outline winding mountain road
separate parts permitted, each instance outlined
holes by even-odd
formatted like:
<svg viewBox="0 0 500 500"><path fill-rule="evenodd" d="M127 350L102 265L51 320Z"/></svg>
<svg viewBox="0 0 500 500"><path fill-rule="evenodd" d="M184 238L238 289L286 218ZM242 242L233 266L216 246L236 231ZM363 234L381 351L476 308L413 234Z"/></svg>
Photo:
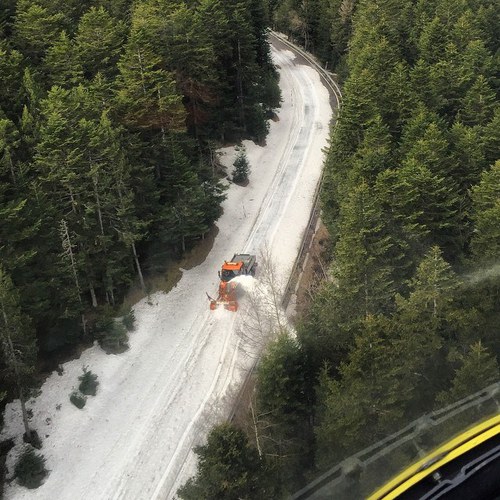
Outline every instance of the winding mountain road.
<svg viewBox="0 0 500 500"><path fill-rule="evenodd" d="M294 263L308 219L316 186L320 178L323 158L322 149L327 146L331 110L328 93L315 70L300 63L289 49L273 47L272 56L280 71L283 102L276 121L272 122L266 146L262 147L246 142L247 154L251 167L250 184L245 187L232 185L224 205L224 212L217 224L219 231L209 255L201 265L184 272L176 287L167 294L157 293L135 305L137 330L131 335L130 350L118 356L107 356L96 346L83 353L80 359L67 363L62 378L55 374L48 379L33 406L33 425L38 428L50 425L42 450L51 473L39 489L30 491L13 484L6 490L6 498L34 498L67 500L92 499L174 499L176 489L194 472L196 463L192 447L201 443L210 427L227 418L235 395L251 363L236 332L240 314L221 310L210 312L205 292L214 293L218 286L217 271L223 261L239 250L258 254L266 247L279 262L279 270L285 279ZM99 377L99 392L82 411L70 407L67 396L83 365L88 365ZM223 161L230 165L233 154L229 151ZM59 411L54 408L60 399L66 405Z"/></svg>

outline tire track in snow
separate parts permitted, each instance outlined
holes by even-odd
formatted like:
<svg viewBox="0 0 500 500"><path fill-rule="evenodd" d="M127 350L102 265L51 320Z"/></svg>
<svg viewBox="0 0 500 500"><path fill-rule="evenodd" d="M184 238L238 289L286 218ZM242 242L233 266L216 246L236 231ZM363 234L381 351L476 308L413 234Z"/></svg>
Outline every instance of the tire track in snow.
<svg viewBox="0 0 500 500"><path fill-rule="evenodd" d="M297 67L285 65L286 57L273 48L273 55L277 63L283 66L281 78L285 76L290 79L294 79L298 84L293 87L292 93L293 101L301 100L303 106L295 106L293 125L295 129L294 133L290 135L284 152L280 158L276 174L266 196L264 212L256 221L248 238L244 251L250 253L257 253L266 246L271 246L285 211L291 200L301 172L305 167L305 160L308 154L315 116L313 116L313 112L318 109L318 103L311 79L303 72L297 71ZM297 88L300 92L300 96L297 95ZM300 123L300 127L295 126Z"/></svg>
<svg viewBox="0 0 500 500"><path fill-rule="evenodd" d="M284 211L290 200L300 172L304 165L309 139L312 132L312 111L316 103L313 98L312 83L304 74L289 67L289 57L273 50L273 55L282 68L282 78L296 81L291 93L291 99L294 107L293 120L291 126L292 133L288 137L284 150L279 160L277 169L246 240L244 251L256 253L266 245L271 243ZM223 348L216 371L212 374L209 390L197 407L194 415L185 427L169 460L163 464L163 472L152 494L149 487L143 496L133 498L172 498L176 491L170 491L176 479L168 481L175 471L180 471L195 439L193 432L209 401L214 398L218 385L223 385L218 393L223 394L231 382L230 374L235 368L238 350L234 349L231 356L229 373L222 377L233 328L227 328ZM167 413L176 397L182 396L183 384L180 384L175 392L175 398L170 398L161 412L161 417L151 419L145 429L152 436L147 440L152 446L157 445L159 421ZM118 500L130 497L129 481L125 479L121 481L112 498ZM206 343L188 356L189 368L194 367L201 356ZM197 339L200 331L211 331L212 327L207 329L209 318L205 317L199 324L195 337ZM142 450L148 450L143 439L139 444ZM128 463L135 467L139 466L136 460L132 460ZM192 370L186 369L184 373L186 377Z"/></svg>
<svg viewBox="0 0 500 500"><path fill-rule="evenodd" d="M107 455L106 462L113 460L113 454L126 455L121 459L126 461L121 469L123 471L134 470L141 458L144 446L144 436L152 429L156 429L162 413L159 409L171 407L183 385L186 379L190 376L192 367L203 348L207 344L209 337L208 329L200 329L199 324L206 324L210 312L200 310L191 323L190 327L177 344L175 351L180 351L182 355L181 360L174 366L174 370L170 371L169 366L165 365L164 369L158 372L154 384L151 384L142 399L155 402L145 416L139 406L139 418L135 419L140 423L133 428L133 434L127 442L128 453L123 454L122 435L117 439ZM116 492L121 491L127 481L125 473L118 478L109 482L105 492L103 498L112 498ZM189 341L189 349L178 349L179 345L184 341ZM103 471L97 470L91 481L97 479ZM164 400L168 392L172 392L165 401Z"/></svg>
<svg viewBox="0 0 500 500"><path fill-rule="evenodd" d="M158 498L173 467L177 466L180 470L191 448L193 436L189 436L195 424L205 409L206 405L213 395L215 391L217 383L224 364L229 345L229 341L231 337L229 329L226 336L223 350L220 355L218 367L212 379L212 383L210 387L209 391L202 402L198 407L197 411L189 423L180 440L171 459L158 484L151 498L153 500ZM231 359L231 366L235 365L238 350L234 349ZM183 461L180 463L175 459L183 452ZM185 442L189 439L189 446L186 450ZM230 322L234 324L235 318Z"/></svg>
<svg viewBox="0 0 500 500"><path fill-rule="evenodd" d="M258 214L247 238L247 241L243 251L247 253L258 253L268 241L265 240L266 232L270 225L273 213L276 215L272 210L276 197L282 187L284 174L298 137L300 133L300 128L296 125L303 121L303 111L301 106L294 105L302 95L298 95L297 86L293 86L291 93L291 100L294 110L291 126L292 132L288 137L284 150L280 158L276 172L268 189L264 200L259 209ZM279 78L286 76L289 80L295 78L292 71L288 66L288 58L273 48L272 52L274 60L281 67L282 73Z"/></svg>

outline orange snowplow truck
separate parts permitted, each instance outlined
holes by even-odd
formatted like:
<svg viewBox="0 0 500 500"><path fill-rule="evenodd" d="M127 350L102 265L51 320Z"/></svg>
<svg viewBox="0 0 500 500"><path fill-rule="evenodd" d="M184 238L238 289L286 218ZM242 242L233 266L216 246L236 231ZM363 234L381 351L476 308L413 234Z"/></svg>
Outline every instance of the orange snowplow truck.
<svg viewBox="0 0 500 500"><path fill-rule="evenodd" d="M225 261L219 273L220 280L217 299L214 299L207 294L210 301L210 309L215 310L219 305L223 305L226 309L235 312L238 308L238 304L236 294L237 283L231 281L234 277L245 275L249 275L253 276L257 267L256 256L248 254L235 254L230 261Z"/></svg>

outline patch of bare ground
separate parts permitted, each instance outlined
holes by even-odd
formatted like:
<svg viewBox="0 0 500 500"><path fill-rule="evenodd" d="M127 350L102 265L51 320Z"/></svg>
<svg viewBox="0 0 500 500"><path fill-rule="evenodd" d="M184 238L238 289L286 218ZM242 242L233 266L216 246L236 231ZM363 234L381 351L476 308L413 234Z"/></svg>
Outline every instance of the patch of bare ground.
<svg viewBox="0 0 500 500"><path fill-rule="evenodd" d="M321 282L327 278L327 256L330 246L330 237L327 229L320 219L318 226L311 243L308 253L308 257L302 266L303 270L300 277L297 289L295 310L296 314L295 318L300 318L306 313L310 306L316 290Z"/></svg>

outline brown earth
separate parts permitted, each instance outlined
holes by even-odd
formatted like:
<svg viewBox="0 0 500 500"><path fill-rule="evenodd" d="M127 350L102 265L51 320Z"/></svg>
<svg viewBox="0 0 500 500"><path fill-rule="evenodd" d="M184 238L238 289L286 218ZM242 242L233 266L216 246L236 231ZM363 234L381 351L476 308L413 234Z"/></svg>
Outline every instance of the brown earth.
<svg viewBox="0 0 500 500"><path fill-rule="evenodd" d="M308 253L308 257L303 265L303 269L298 284L294 317L299 318L305 314L310 307L312 299L317 288L321 281L325 279L327 275L326 262L330 244L329 234L323 223L319 220L317 229L312 239Z"/></svg>

